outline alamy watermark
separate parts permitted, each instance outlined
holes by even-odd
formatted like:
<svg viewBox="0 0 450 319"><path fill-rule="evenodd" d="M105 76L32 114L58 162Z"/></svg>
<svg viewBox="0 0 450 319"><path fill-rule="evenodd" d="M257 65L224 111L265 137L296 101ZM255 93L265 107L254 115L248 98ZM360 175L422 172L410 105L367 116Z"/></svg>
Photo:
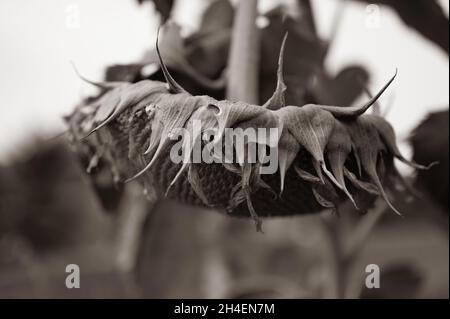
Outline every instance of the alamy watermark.
<svg viewBox="0 0 450 319"><path fill-rule="evenodd" d="M65 284L68 289L79 288L80 288L80 267L76 264L69 264L66 266L65 273L69 273L66 277Z"/></svg>
<svg viewBox="0 0 450 319"><path fill-rule="evenodd" d="M365 11L366 11L365 26L370 29L379 29L381 26L381 10L379 5L373 4L369 4L368 6L367 4Z"/></svg>
<svg viewBox="0 0 450 319"><path fill-rule="evenodd" d="M201 120L194 120L189 129L185 128L175 128L169 135L170 139L176 141L170 151L170 158L173 163L205 163L209 164L214 163L237 164L241 166L247 163L253 164L260 163L260 174L273 174L277 171L278 165L278 148L279 130L277 127L269 128L255 128L251 127L243 128L226 128L221 132L216 128L203 129Z"/></svg>
<svg viewBox="0 0 450 319"><path fill-rule="evenodd" d="M366 266L365 271L365 272L369 274L366 276L365 282L366 288L371 289L376 288L380 288L380 269L378 265L376 264L370 264Z"/></svg>
<svg viewBox="0 0 450 319"><path fill-rule="evenodd" d="M66 28L71 29L79 29L81 25L81 21L80 8L78 4L74 3L67 5L65 9L66 17L65 22Z"/></svg>

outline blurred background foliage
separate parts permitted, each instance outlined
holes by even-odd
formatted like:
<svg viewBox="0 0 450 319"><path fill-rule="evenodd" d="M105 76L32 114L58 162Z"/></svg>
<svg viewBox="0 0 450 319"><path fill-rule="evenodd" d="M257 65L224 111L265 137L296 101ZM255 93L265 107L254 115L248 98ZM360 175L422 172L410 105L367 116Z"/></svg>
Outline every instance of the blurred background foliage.
<svg viewBox="0 0 450 319"><path fill-rule="evenodd" d="M448 298L448 105L443 105L443 111L429 114L409 138L417 163L441 162L430 170L404 176L417 188L418 196L408 196L402 191L390 194L405 217L400 219L379 202L366 216L361 216L348 206L340 218L326 215L265 220L265 235L256 233L250 220L230 218L199 207L190 207L167 201L146 201L136 185L123 186L115 183L107 166L101 163L87 175L88 159L78 157L60 138L49 141L37 138L22 148L13 162L0 168L0 297L101 298L223 298L330 298L334 297L369 298ZM276 84L277 58L283 34L290 32L285 55L285 78L287 85L287 103L297 105L311 102L347 106L366 93L370 73L363 65L351 64L344 67L335 75L330 74L324 63L333 39L321 39L317 34L313 9L309 0L287 1L265 14L260 21L259 101L264 101L271 95ZM207 94L221 100L225 95L224 76L227 63L236 5L225 0L206 0L205 10L198 30L185 38L175 24L161 41L161 51L172 74L183 87L194 94ZM436 1L417 1L406 7L402 1L384 0L375 2L394 8L401 20L448 54L448 19ZM139 61L108 66L105 73L105 80L134 82L144 79L164 80L154 51L150 49ZM364 289L365 265L374 263L381 267L381 289ZM71 262L81 267L81 288L69 290L64 286L65 266ZM175 1L152 0L162 22L169 20Z"/></svg>

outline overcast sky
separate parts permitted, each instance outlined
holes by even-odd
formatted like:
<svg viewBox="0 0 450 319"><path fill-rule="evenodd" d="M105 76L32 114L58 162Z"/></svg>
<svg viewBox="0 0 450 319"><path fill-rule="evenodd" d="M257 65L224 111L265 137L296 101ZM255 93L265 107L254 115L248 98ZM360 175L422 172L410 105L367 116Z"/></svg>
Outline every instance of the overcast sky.
<svg viewBox="0 0 450 319"><path fill-rule="evenodd" d="M61 117L69 112L81 97L92 92L92 88L77 79L68 61L74 61L81 72L90 79L101 79L104 68L107 64L132 62L140 58L144 51L154 45L156 27L159 22L148 4L140 8L135 0L108 1L104 0L31 0L25 1L1 0L0 5L0 99L0 163L6 161L32 133L50 136L64 129ZM356 62L366 66L372 75L370 87L374 92L380 88L398 67L399 73L397 80L381 100L381 104L386 104L394 97L394 106L387 117L397 130L400 137L406 137L410 131L427 112L448 107L449 91L449 72L448 57L442 51L402 24L395 13L386 8L381 8L378 27L369 24L367 6L349 1L327 64L332 74L347 64ZM322 0L313 2L321 36L326 38L330 33L332 19L338 0ZM195 26L198 0L180 1L176 13L176 19L191 29ZM263 10L269 8L274 1L265 0L261 5ZM448 13L448 0L443 2ZM403 151L409 152L403 142Z"/></svg>

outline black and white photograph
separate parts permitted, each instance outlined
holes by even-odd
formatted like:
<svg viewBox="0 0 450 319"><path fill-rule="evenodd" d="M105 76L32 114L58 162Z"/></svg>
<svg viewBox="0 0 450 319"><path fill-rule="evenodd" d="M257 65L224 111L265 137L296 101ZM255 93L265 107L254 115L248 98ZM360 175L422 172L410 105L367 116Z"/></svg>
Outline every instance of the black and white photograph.
<svg viewBox="0 0 450 319"><path fill-rule="evenodd" d="M121 299L172 300L163 307L165 318L210 318L236 314L248 318L285 314L281 299L304 302L313 299L419 299L449 299L449 1L445 0L63 0L1 0L0 11L0 299L78 299Z"/></svg>

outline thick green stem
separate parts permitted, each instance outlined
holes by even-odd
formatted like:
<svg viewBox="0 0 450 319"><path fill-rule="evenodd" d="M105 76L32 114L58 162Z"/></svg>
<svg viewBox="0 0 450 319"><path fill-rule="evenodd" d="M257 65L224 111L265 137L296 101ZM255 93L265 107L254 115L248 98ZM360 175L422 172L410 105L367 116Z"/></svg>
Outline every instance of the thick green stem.
<svg viewBox="0 0 450 319"><path fill-rule="evenodd" d="M257 11L257 0L241 0L238 4L236 14L234 21L228 67L227 99L255 104L258 104L259 65L260 47L260 33L256 25Z"/></svg>

